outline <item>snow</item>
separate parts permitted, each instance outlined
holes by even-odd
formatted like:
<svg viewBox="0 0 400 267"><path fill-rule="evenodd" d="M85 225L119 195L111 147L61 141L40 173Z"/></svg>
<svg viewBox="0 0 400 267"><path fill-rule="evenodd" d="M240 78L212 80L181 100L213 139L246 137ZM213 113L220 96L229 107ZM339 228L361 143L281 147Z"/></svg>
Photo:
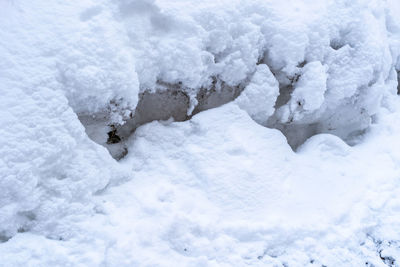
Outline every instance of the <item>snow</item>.
<svg viewBox="0 0 400 267"><path fill-rule="evenodd" d="M326 87L327 75L326 73L327 67L324 67L319 61L307 63L302 69L302 73L298 81L294 90L291 95L290 103L284 107L289 107L290 111L293 115L292 116L291 121L297 121L301 120L304 115L303 113L308 114L314 112L320 108L324 101L324 95L327 89Z"/></svg>
<svg viewBox="0 0 400 267"><path fill-rule="evenodd" d="M78 5L57 1L51 4L44 1L25 3L18 1L2 1L1 6L2 13L1 20L2 29L1 34L2 76L3 87L16 86L26 87L33 91L35 86L45 86L62 91L67 98L69 104L77 114L94 114L112 108L112 104L121 105L120 110L134 110L138 100L138 82L131 48L125 44L127 37L119 32L125 30L112 17L112 12L107 6L95 5L90 1L83 1ZM114 112L114 117L118 117L118 113Z"/></svg>
<svg viewBox="0 0 400 267"><path fill-rule="evenodd" d="M308 127L316 128L314 132L304 133L302 140L288 140L295 148L315 133L331 133L346 139L368 127L370 123L369 117L376 113L381 99L388 94L394 94L397 82L392 72L400 53L398 49L398 21L392 14L399 3L378 1L318 1L292 1L284 6L278 1L204 1L200 3L189 1L124 1L118 2L123 22L127 29L131 44L137 50L136 67L141 90L159 91L178 87L190 97L191 103L187 113L191 115L195 105L199 103L197 94L201 89L212 88L215 82L234 88L245 88L258 71L257 64L267 66L279 82L280 93L274 113L264 112L265 106L260 105L260 115L255 106L251 112L255 120L274 128L298 131ZM317 98L303 99L306 90L319 91ZM305 101L305 106L298 108L298 101ZM321 65L320 70L312 69L317 65ZM289 138L291 133L284 131Z"/></svg>
<svg viewBox="0 0 400 267"><path fill-rule="evenodd" d="M235 102L253 118L257 122L261 124L265 124L270 116L273 115L275 103L279 94L279 85L277 81L269 69L265 64L259 64L257 68L249 83L239 97L235 99Z"/></svg>
<svg viewBox="0 0 400 267"><path fill-rule="evenodd" d="M400 65L400 5L397 0L317 1L216 1L142 0L31 1L7 0L0 3L0 225L0 266L365 266L398 266L400 259L399 175L400 165L400 100L397 94ZM122 140L116 145L107 139L113 130Z"/></svg>
<svg viewBox="0 0 400 267"><path fill-rule="evenodd" d="M398 170L400 155L392 149L398 145L398 114L388 113L383 121L371 128L362 145L350 147L337 137L328 134L315 136L300 148L297 154L291 151L284 138L277 130L265 128L253 122L247 114L232 103L219 108L199 113L192 120L184 122L153 122L139 128L131 139L129 147L131 151L120 163L123 170L134 174L134 178L118 186L111 187L101 194L94 197L95 213L82 219L69 222L69 232L57 232L64 241L49 240L44 242L30 233L21 233L1 245L0 253L6 253L17 266L23 262L25 253L36 253L46 266L55 260L62 265L148 265L171 265L178 262L183 265L232 265L285 263L291 266L306 265L314 258L315 264L336 265L358 265L368 261L382 267L374 240L398 240L397 226L398 192ZM58 253L45 253L49 246ZM64 237L72 232L73 238Z"/></svg>

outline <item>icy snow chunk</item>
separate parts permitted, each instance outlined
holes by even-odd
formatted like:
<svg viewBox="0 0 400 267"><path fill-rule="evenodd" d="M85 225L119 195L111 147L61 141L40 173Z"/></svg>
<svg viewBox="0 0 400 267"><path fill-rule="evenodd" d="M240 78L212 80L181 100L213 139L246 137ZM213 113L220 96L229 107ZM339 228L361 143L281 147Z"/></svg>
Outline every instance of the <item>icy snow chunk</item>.
<svg viewBox="0 0 400 267"><path fill-rule="evenodd" d="M256 71L251 79L250 83L246 86L244 90L240 95L235 101L239 106L241 108L247 111L250 116L256 121L261 124L264 124L267 120L274 112L274 108L275 102L279 94L279 86L278 82L269 69L267 65L261 64L257 66Z"/></svg>

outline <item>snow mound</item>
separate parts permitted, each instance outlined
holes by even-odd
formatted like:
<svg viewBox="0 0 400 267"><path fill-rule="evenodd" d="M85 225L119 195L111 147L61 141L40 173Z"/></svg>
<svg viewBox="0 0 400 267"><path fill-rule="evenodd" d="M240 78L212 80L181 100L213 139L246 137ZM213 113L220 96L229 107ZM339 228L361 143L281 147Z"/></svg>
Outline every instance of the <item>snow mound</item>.
<svg viewBox="0 0 400 267"><path fill-rule="evenodd" d="M400 161L400 154L391 147L398 145L398 114L385 114L378 127L374 127L361 146L350 147L335 136L326 134L314 136L303 145L297 154L292 151L279 131L259 126L233 102L222 107L202 112L185 122L153 122L140 127L128 141L130 153L119 162L120 168L135 176L122 185L111 187L94 197L96 213L79 220L70 221L70 232L74 236L63 241L51 240L23 232L0 246L0 254L9 255L9 264L21 265L33 255L46 265L56 262L61 265L93 265L128 266L145 264L167 266L177 263L184 266L232 266L265 265L312 266L365 265L384 266L385 262L398 262L398 241L400 237L397 228L400 224L397 214L399 206L398 165ZM50 247L56 253L48 253Z"/></svg>
<svg viewBox="0 0 400 267"><path fill-rule="evenodd" d="M301 265L333 266L398 264L400 260L399 211L399 138L400 22L400 3L396 0L281 1L207 0L201 1L147 0L17 1L0 1L0 193L0 253L4 266L41 265L88 266L182 265L191 266Z"/></svg>

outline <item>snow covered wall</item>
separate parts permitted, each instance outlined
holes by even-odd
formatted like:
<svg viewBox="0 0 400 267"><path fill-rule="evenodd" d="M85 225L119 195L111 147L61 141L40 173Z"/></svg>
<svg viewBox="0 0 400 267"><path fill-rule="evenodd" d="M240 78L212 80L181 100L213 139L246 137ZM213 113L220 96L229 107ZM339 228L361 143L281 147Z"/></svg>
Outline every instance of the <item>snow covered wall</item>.
<svg viewBox="0 0 400 267"><path fill-rule="evenodd" d="M322 264L322 259L335 264L361 263L366 257L377 266L376 258L390 263L400 251L400 237L391 231L392 215L398 208L395 192L386 188L397 186L400 155L382 140L389 140L396 147L397 116L384 113L394 111L400 90L400 2L396 0L252 0L119 0L45 1L1 0L0 6L0 181L0 260L6 257L17 267L37 255L39 260L30 266L49 266L62 260L65 265L100 266L131 266L139 263L165 265L169 258L194 266L244 264L262 261L269 264L304 262ZM279 220L295 220L297 212L310 216L298 225L284 224ZM364 135L371 125L379 144L368 143ZM378 219L389 221L374 229L377 206L386 212ZM350 239L354 241L344 249L345 260L341 261L328 253L332 249L339 255ZM357 185L368 193L352 192L345 189ZM346 144L359 144L362 138L367 144L353 149ZM53 256L45 251L53 246L59 249ZM294 247L285 244L295 242L297 232L301 242ZM264 241L279 243L277 247L265 247ZM69 256L82 253L77 259L78 265ZM376 161L364 158L363 154L377 157ZM381 123L382 131L373 127L374 123ZM335 164L341 163L347 169L342 171ZM220 218L226 217L232 220L231 225ZM338 234L330 239L329 234L332 230ZM309 246L313 248L312 257L307 253ZM194 204L191 193L199 200ZM364 177L366 185L356 177ZM336 204L338 194L343 200ZM308 161L318 162L317 168ZM314 229L309 225L320 222ZM299 152L294 153L286 143ZM350 211L357 215L346 217ZM130 253L133 246L138 253ZM384 165L385 171L376 171Z"/></svg>

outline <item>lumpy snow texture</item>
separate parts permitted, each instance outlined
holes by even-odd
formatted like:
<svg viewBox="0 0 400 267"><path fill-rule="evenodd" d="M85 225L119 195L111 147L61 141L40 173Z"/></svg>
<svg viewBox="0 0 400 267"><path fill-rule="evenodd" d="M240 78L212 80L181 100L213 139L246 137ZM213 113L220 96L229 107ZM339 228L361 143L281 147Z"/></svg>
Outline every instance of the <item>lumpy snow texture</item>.
<svg viewBox="0 0 400 267"><path fill-rule="evenodd" d="M261 73L257 65L262 64L273 72L279 83L281 98L275 106L276 111L273 115L270 111L271 102L275 104L275 94L270 89L255 101L250 113L257 122L274 127L282 125L314 125L318 132L329 132L344 138L369 126L371 116L376 113L382 98L389 94L396 94L397 77L395 70L399 54L398 47L399 23L393 12L400 5L394 1L310 1L293 1L284 5L279 1L168 1L138 1L122 0L119 6L133 46L139 51L137 69L142 88L157 88L157 82L179 85L190 95L201 87L210 87L214 77L230 86L248 85L255 75L262 88L271 87L268 71ZM255 90L253 85L249 90Z"/></svg>
<svg viewBox="0 0 400 267"><path fill-rule="evenodd" d="M62 1L34 1L28 2L7 0L1 2L1 21L2 29L0 33L1 41L1 50L2 91L10 90L14 87L26 87L30 90L41 92L36 87L43 86L59 91L67 98L69 106L78 114L93 114L104 111L110 111L114 121L122 121L123 111L134 110L138 99L138 83L132 49L126 45L127 37L124 33L124 27L115 21L111 6L105 3L97 5L90 1L80 1L79 5ZM114 105L119 105L118 112L115 111Z"/></svg>
<svg viewBox="0 0 400 267"><path fill-rule="evenodd" d="M132 0L34 1L2 0L0 7L0 266L308 266L373 266L400 265L399 173L400 163L400 105L397 93L400 68L400 3L396 0L255 1L233 0L226 1ZM126 156L117 163L104 147L90 140L87 133L106 143L107 124L122 125L133 117L141 96L156 93L146 100L151 110L141 109L143 120L161 112L156 100L173 94L159 92L171 88L180 92L179 112L187 106L182 122L154 121L139 127L134 134L125 136ZM196 98L200 92L219 94L219 88L241 89L240 95L225 105L189 116L199 102Z"/></svg>
<svg viewBox="0 0 400 267"><path fill-rule="evenodd" d="M256 121L260 123L266 122L264 120L274 113L274 109L275 103L279 94L279 86L278 82L273 75L269 69L265 64L259 64L257 68L249 83L239 97L235 100L238 105L243 109L247 111L250 116Z"/></svg>

